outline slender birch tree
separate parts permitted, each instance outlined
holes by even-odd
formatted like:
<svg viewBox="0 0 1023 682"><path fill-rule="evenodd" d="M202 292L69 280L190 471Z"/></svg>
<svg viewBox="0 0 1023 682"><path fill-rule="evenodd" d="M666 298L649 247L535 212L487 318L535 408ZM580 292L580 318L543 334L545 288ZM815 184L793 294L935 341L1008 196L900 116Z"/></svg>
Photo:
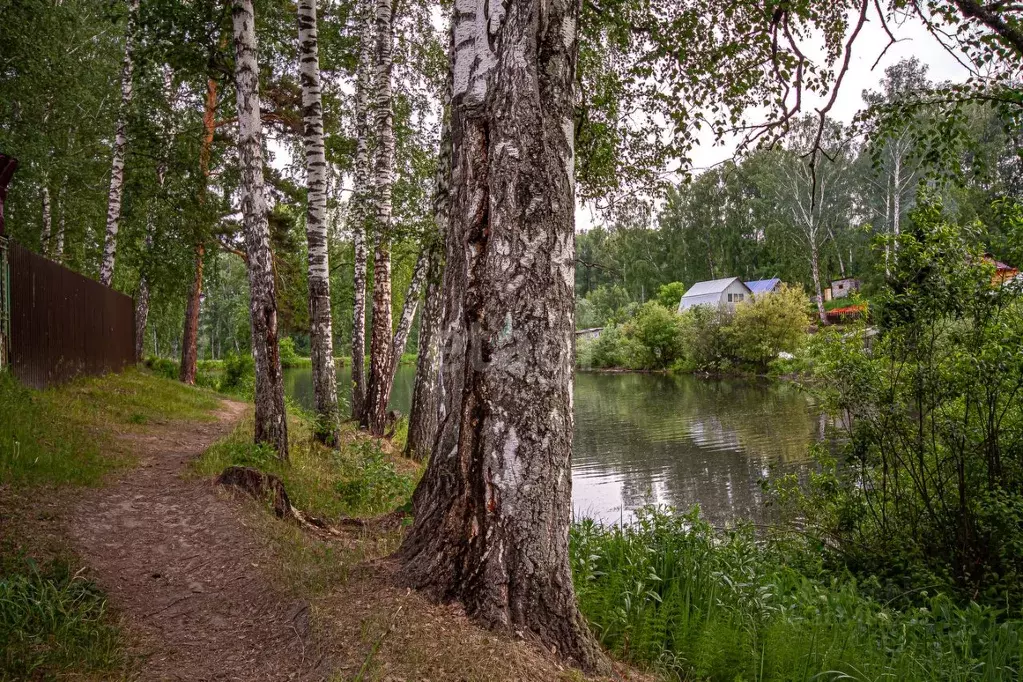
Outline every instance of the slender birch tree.
<svg viewBox="0 0 1023 682"><path fill-rule="evenodd" d="M414 497L415 521L400 550L404 580L441 598L460 600L469 614L490 627L528 632L588 670L603 666L603 660L577 608L568 557L571 493L574 244L574 97L580 4L572 0L513 0L496 4L481 0L456 0L454 10L454 75L452 108L452 204L444 279L440 431L430 462Z"/></svg>
<svg viewBox="0 0 1023 682"><path fill-rule="evenodd" d="M362 0L359 7L361 24L359 61L357 69L355 110L357 133L357 148L355 168L352 227L354 252L354 294L352 344L351 350L352 364L352 418L361 423L365 416L366 393L365 360L366 299L368 258L367 235L372 193L371 166L372 162L373 136L371 123L373 112L369 100L373 88L374 16L372 0Z"/></svg>
<svg viewBox="0 0 1023 682"><path fill-rule="evenodd" d="M307 238L309 303L312 371L318 424L317 437L325 442L333 444L339 441L338 406L331 311L326 210L326 169L318 47L316 0L298 0L298 16L300 76L302 95L307 184L306 233Z"/></svg>
<svg viewBox="0 0 1023 682"><path fill-rule="evenodd" d="M282 460L288 459L288 438L282 373L278 342L276 288L273 274L267 211L264 193L262 138L256 38L252 0L233 0L232 18L235 48L235 77L238 124L238 151L240 159L242 204L250 297L250 322L253 354L255 361L255 442L270 444Z"/></svg>
<svg viewBox="0 0 1023 682"><path fill-rule="evenodd" d="M127 118L133 92L134 45L139 6L139 0L128 0L129 11L125 39L125 48L121 79L121 100L117 121L112 160L103 255L100 271L100 282L109 287L112 282L116 257L117 239L124 187L124 168L127 143Z"/></svg>
<svg viewBox="0 0 1023 682"><path fill-rule="evenodd" d="M437 167L435 177L434 211L435 231L424 246L424 253L428 253L427 285L419 332L417 365L409 418L408 435L405 454L411 459L420 460L427 459L431 453L437 428L438 389L437 384L440 365L440 330L442 306L442 282L444 255L444 241L448 231L450 213L451 151L451 118L450 111L452 75L449 71L442 97L442 122Z"/></svg>
<svg viewBox="0 0 1023 682"><path fill-rule="evenodd" d="M363 423L373 435L384 435L388 392L385 387L389 376L392 348L391 279L391 228L395 146L393 126L393 97L391 80L393 63L393 0L376 0L376 57L374 83L375 89L375 130L377 137L375 166L374 227L375 247L373 269L373 304L369 384Z"/></svg>

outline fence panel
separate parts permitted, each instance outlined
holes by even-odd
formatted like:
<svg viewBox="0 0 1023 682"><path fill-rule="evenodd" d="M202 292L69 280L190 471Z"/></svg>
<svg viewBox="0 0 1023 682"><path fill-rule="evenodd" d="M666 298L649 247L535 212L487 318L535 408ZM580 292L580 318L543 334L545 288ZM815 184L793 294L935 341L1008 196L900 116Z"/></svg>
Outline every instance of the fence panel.
<svg viewBox="0 0 1023 682"><path fill-rule="evenodd" d="M14 375L26 385L41 387L63 382L81 374L100 374L119 371L134 362L134 306L131 298L11 242L9 248L10 294L10 367Z"/></svg>

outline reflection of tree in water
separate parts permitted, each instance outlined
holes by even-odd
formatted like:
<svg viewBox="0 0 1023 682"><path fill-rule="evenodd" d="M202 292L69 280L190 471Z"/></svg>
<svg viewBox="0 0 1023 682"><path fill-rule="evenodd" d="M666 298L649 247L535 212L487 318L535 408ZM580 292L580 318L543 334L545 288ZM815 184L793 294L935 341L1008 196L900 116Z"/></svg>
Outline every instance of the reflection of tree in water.
<svg viewBox="0 0 1023 682"><path fill-rule="evenodd" d="M284 370L284 383L286 396L306 409L314 409L314 393L311 368L300 367ZM397 410L404 415L408 415L414 383L415 366L399 366L396 375L389 405L391 409ZM345 366L337 369L338 397L344 404L342 411L344 414L350 405L351 393L351 367Z"/></svg>
<svg viewBox="0 0 1023 682"><path fill-rule="evenodd" d="M700 380L689 376L579 374L576 381L576 442L574 467L591 475L600 472L621 477L623 503L631 509L651 500L650 492L660 492L653 501L684 507L699 503L711 521L720 524L738 517L764 518L762 494L759 483L771 466L792 467L807 460L809 443L817 436L817 416L805 396L792 386L765 382Z"/></svg>

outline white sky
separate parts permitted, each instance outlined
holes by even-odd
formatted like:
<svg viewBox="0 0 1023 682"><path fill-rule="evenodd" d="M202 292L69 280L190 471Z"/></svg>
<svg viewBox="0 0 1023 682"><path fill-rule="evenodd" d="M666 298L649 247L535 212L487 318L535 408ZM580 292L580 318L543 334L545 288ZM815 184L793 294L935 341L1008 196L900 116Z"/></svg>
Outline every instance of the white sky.
<svg viewBox="0 0 1023 682"><path fill-rule="evenodd" d="M907 58L915 57L928 66L928 78L934 82L967 80L968 72L927 31L919 19L912 17L899 24L888 24L899 42L890 47L875 68L871 70L873 64L889 41L887 35L876 19L864 26L854 45L850 66L830 116L848 124L863 105L862 91L877 89L887 67ZM734 156L737 139L725 140L724 144L715 146L712 134L707 130L692 153L692 171L695 175ZM589 206L580 203L576 212L576 231L587 230L599 220ZM811 112L825 104L825 98L804 94L804 111ZM805 52L809 58L814 53L812 49Z"/></svg>

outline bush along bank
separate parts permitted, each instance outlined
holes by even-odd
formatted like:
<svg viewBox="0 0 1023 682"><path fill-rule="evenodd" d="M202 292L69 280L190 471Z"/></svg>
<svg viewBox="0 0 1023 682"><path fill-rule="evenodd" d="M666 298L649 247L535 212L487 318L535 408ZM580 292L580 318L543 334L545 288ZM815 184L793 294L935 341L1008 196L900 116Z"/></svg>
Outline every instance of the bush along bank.
<svg viewBox="0 0 1023 682"><path fill-rule="evenodd" d="M597 339L577 341L576 362L579 369L665 370L722 374L787 374L797 368L792 361L807 345L810 324L808 299L802 289L783 286L779 292L754 297L749 301L737 304L734 310L698 305L679 314L657 300L644 303L629 320L607 325Z"/></svg>
<svg viewBox="0 0 1023 682"><path fill-rule="evenodd" d="M749 525L718 534L694 512L679 515L667 509L641 509L634 525L604 526L588 520L573 525L570 545L575 586L582 611L600 642L620 659L656 669L672 679L717 681L888 680L931 682L969 680L988 682L1016 679L1021 662L1022 620L1005 620L996 608L957 602L942 593L922 591L913 607L878 598L876 584L861 582L840 570L826 571L821 547L797 538L758 539Z"/></svg>

